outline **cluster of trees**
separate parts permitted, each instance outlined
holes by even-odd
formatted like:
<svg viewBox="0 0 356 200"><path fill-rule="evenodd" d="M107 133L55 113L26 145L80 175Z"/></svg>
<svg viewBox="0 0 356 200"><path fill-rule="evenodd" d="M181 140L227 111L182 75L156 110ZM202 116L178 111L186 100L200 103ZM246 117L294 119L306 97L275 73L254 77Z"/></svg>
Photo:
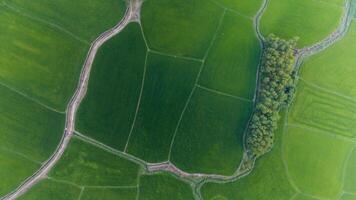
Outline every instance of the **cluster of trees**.
<svg viewBox="0 0 356 200"><path fill-rule="evenodd" d="M257 101L254 112L248 127L248 133L246 139L246 143L247 147L254 156L259 156L267 152L272 148L274 141L274 132L277 127L277 122L279 118L279 111L283 105L288 105L293 97L295 85L295 72L293 68L295 61L294 50L298 39L287 40L281 39L272 34L266 38L264 45L263 53L261 63L260 82L257 94Z"/></svg>

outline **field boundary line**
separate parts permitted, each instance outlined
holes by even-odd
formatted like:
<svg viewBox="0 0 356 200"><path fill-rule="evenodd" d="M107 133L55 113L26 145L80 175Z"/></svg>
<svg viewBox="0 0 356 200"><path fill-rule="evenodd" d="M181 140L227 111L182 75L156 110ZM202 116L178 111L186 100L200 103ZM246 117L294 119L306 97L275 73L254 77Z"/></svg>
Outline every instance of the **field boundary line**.
<svg viewBox="0 0 356 200"><path fill-rule="evenodd" d="M142 79L140 92L139 97L137 103L136 109L134 117L129 134L125 145L124 152L127 152L127 150L131 137L132 133L134 129L137 117L138 114L140 109L141 103L141 101L143 94L145 84L146 72L147 68L147 64L149 52L147 50L146 52L145 61L144 63Z"/></svg>
<svg viewBox="0 0 356 200"><path fill-rule="evenodd" d="M227 11L235 14L250 20L253 20L253 16L249 16L238 11L234 9L230 8L226 6L221 3L220 3L215 0L210 0L210 2L221 8L226 10Z"/></svg>
<svg viewBox="0 0 356 200"><path fill-rule="evenodd" d="M205 61L217 37L218 32L219 32L226 13L226 9L223 11L216 29L212 39L208 48L205 53L202 64L201 65L198 73L196 77L195 83L187 100L180 115L179 119L172 137L169 150L168 157L168 161L172 160L171 159L171 154L172 150L175 140L177 133L184 115L187 108L196 89L196 86L199 82L200 77L202 72L205 65Z"/></svg>
<svg viewBox="0 0 356 200"><path fill-rule="evenodd" d="M343 6L341 5L337 5L339 4L327 2L323 0L311 0L315 2L324 4L336 7L343 8Z"/></svg>
<svg viewBox="0 0 356 200"><path fill-rule="evenodd" d="M60 111L47 105L43 103L39 100L32 97L31 97L23 92L20 91L12 87L1 82L0 81L0 85L9 90L17 94L34 103L50 111L55 112L61 114L66 114L66 112L64 111Z"/></svg>
<svg viewBox="0 0 356 200"><path fill-rule="evenodd" d="M0 151L4 151L10 153L10 154L14 154L20 157L21 157L26 160L35 164L37 164L41 165L43 163L34 159L30 158L31 157L23 153L19 152L15 150L10 149L5 147L0 147Z"/></svg>
<svg viewBox="0 0 356 200"><path fill-rule="evenodd" d="M9 4L8 2L4 1L3 2L4 7L5 7L22 16L30 19L34 21L39 22L43 24L56 29L63 33L64 33L70 36L76 40L80 42L89 46L90 46L90 42L88 41L87 41L79 36L78 36L66 29L57 24L53 23L36 16L29 14L21 8Z"/></svg>
<svg viewBox="0 0 356 200"><path fill-rule="evenodd" d="M81 200L83 194L85 189L85 187L82 187L80 191L79 195L77 199L80 200Z"/></svg>
<svg viewBox="0 0 356 200"><path fill-rule="evenodd" d="M293 194L289 200L293 200L300 194L302 193L296 191L294 195Z"/></svg>
<svg viewBox="0 0 356 200"><path fill-rule="evenodd" d="M344 162L344 164L342 174L342 182L341 186L342 190L340 195L340 199L341 198L344 192L346 176L348 165L351 159L351 157L355 150L355 143L351 148Z"/></svg>
<svg viewBox="0 0 356 200"><path fill-rule="evenodd" d="M69 185L79 188L83 188L85 186L83 186L71 181L58 179L54 178L55 177L46 176L46 178L45 179L58 183Z"/></svg>
<svg viewBox="0 0 356 200"><path fill-rule="evenodd" d="M223 96L229 97L234 99L246 102L248 102L252 103L253 101L246 98L241 97L227 93L217 90L206 87L199 84L195 84L197 85L195 86L199 88L210 92L213 93Z"/></svg>
<svg viewBox="0 0 356 200"><path fill-rule="evenodd" d="M202 63L204 61L201 59L192 57L182 56L166 53L151 49L148 49L148 53L149 52L153 54L169 57L176 58L174 59L179 59L191 61Z"/></svg>

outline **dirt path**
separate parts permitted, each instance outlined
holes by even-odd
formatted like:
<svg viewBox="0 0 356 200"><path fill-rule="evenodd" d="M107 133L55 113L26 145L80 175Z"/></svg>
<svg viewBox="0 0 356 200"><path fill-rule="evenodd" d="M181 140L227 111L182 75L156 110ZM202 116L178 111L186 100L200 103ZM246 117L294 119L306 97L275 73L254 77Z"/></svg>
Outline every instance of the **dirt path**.
<svg viewBox="0 0 356 200"><path fill-rule="evenodd" d="M80 77L78 86L72 98L67 107L66 114L67 112L64 134L56 150L52 156L42 165L40 169L35 172L32 176L28 178L16 189L10 193L6 196L1 199L5 200L9 200L16 199L34 185L42 179L45 178L48 173L62 156L73 134L76 114L78 108L86 93L91 69L94 59L99 48L107 41L122 31L127 24L132 21L136 21L139 17L139 10L141 3L140 1L132 0L128 6L124 17L116 26L105 32L100 35L92 44L88 53L84 64L82 70Z"/></svg>

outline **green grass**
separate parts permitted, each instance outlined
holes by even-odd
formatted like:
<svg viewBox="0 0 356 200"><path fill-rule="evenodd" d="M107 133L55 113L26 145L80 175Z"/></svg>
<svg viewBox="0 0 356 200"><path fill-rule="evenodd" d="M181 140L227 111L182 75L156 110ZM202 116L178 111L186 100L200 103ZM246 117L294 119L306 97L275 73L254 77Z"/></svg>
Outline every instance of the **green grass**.
<svg viewBox="0 0 356 200"><path fill-rule="evenodd" d="M23 200L37 200L35 199L42 200L77 200L80 194L81 190L80 188L70 185L62 183L52 181L48 179L45 179L34 186L27 192L22 196L18 199Z"/></svg>
<svg viewBox="0 0 356 200"><path fill-rule="evenodd" d="M241 159L243 150L242 147L242 136L247 122L251 112L252 107L251 103L213 93L199 88L197 88L186 110L176 136L172 151L172 163L176 164L179 168L188 172L213 173L231 175L237 168Z"/></svg>
<svg viewBox="0 0 356 200"><path fill-rule="evenodd" d="M193 200L193 193L192 189L188 184L183 182L168 174L162 173L163 174L149 175L144 175L140 177L139 194L139 200Z"/></svg>
<svg viewBox="0 0 356 200"><path fill-rule="evenodd" d="M222 23L220 30L208 56L200 80L200 84L207 87L224 92L249 99L252 99L255 91L256 77L256 71L258 66L260 55L260 45L256 36L252 20L242 17L230 12L227 12Z"/></svg>
<svg viewBox="0 0 356 200"><path fill-rule="evenodd" d="M261 20L261 31L265 36L271 33L273 33L280 37L288 39L294 37L299 37L298 46L303 47L311 45L321 40L330 34L338 27L343 11L342 5L344 1L342 0L337 0L329 1L333 4L323 3L319 1L303 0L271 0L268 5L266 11Z"/></svg>
<svg viewBox="0 0 356 200"><path fill-rule="evenodd" d="M137 185L137 175L140 167L136 164L100 149L78 139L73 138L60 160L52 170L49 175L49 176L59 180L69 181L82 186L133 186Z"/></svg>
<svg viewBox="0 0 356 200"><path fill-rule="evenodd" d="M156 0L154 1L146 1L143 5L141 13L143 29L148 41L150 48L167 53L179 55L189 56L197 58L202 58L209 47L219 23L223 10L211 1L203 0Z"/></svg>
<svg viewBox="0 0 356 200"><path fill-rule="evenodd" d="M0 149L15 151L28 157L38 162L41 162L45 160L53 153L61 138L63 133L65 116L47 109L44 107L0 85L0 122Z"/></svg>
<svg viewBox="0 0 356 200"><path fill-rule="evenodd" d="M191 61L152 54L148 54L147 69L143 94L139 110L136 121L128 147L128 153L135 155L149 162L161 162L167 160L171 141L182 111L191 92L194 86L197 75L201 66L200 62Z"/></svg>
<svg viewBox="0 0 356 200"><path fill-rule="evenodd" d="M0 40L2 47L0 51L1 56L0 59L0 82L11 86L42 102L59 110L64 111L68 100L73 93L79 76L80 69L88 49L88 45L81 42L64 33L44 24L40 23L4 7L0 7L0 25L1 35Z"/></svg>
<svg viewBox="0 0 356 200"><path fill-rule="evenodd" d="M297 93L290 117L290 123L299 124L311 127L317 128L324 131L348 137L356 137L356 125L354 122L356 119L356 115L354 114L356 111L356 107L353 101L333 94L319 89L309 85L301 81L299 83Z"/></svg>
<svg viewBox="0 0 356 200"><path fill-rule="evenodd" d="M356 195L348 194L343 194L341 198L339 199L342 200L355 200L356 199Z"/></svg>
<svg viewBox="0 0 356 200"><path fill-rule="evenodd" d="M28 177L32 175L40 166L40 164L30 161L22 156L18 154L3 150L0 148L0 184L0 197L2 197L12 191L17 187ZM2 130L1 133L2 135Z"/></svg>
<svg viewBox="0 0 356 200"><path fill-rule="evenodd" d="M124 189L116 188L86 188L84 191L82 196L80 200L129 200L136 200L137 192L137 188L122 188Z"/></svg>
<svg viewBox="0 0 356 200"><path fill-rule="evenodd" d="M129 24L121 33L110 40L100 48L94 62L89 83L87 96L83 101L78 111L77 124L77 130L114 148L122 150L125 146L133 121L140 92L145 62L146 52L145 44L141 34L140 28L138 24Z"/></svg>
<svg viewBox="0 0 356 200"><path fill-rule="evenodd" d="M41 19L50 23L52 23L64 28L74 34L82 38L87 41L92 41L103 32L117 24L123 16L126 8L125 0L107 0L103 1L91 0L77 0L75 1L69 0L51 1L45 0L25 1L19 0L4 0L8 4L16 8L23 13L25 13L30 16Z"/></svg>
<svg viewBox="0 0 356 200"><path fill-rule="evenodd" d="M303 78L307 81L315 84L321 87L341 94L347 96L352 99L356 99L356 82L352 74L356 74L356 70L355 66L356 58L354 55L356 51L356 45L351 45L356 43L356 24L354 21L350 26L349 32L347 34L343 39L339 41L329 48L305 61L305 63L301 69L301 74Z"/></svg>
<svg viewBox="0 0 356 200"><path fill-rule="evenodd" d="M302 192L308 194L324 198L335 199L340 193L342 189L342 179L345 160L352 147L352 143L336 138L333 136L316 130L312 130L305 128L297 127L289 125L285 141L285 147L284 151L291 178Z"/></svg>
<svg viewBox="0 0 356 200"><path fill-rule="evenodd" d="M302 194L298 194L295 198L292 199L295 200L319 200L317 198L313 198L313 197Z"/></svg>
<svg viewBox="0 0 356 200"><path fill-rule="evenodd" d="M345 175L344 190L348 192L351 192L356 193L356 170L355 172L356 166L356 150L354 149L352 153L350 158L349 158L347 166L345 173L346 173Z"/></svg>
<svg viewBox="0 0 356 200"><path fill-rule="evenodd" d="M258 10L261 6L263 1L261 0L250 0L248 1L244 0L212 0L214 3L214 1L221 5L225 7L233 10L241 14L246 15L251 17L255 16Z"/></svg>
<svg viewBox="0 0 356 200"><path fill-rule="evenodd" d="M236 200L240 199L253 200L283 200L290 199L295 192L291 185L290 185L282 159L282 137L284 128L284 114L282 114L282 118L279 122L279 127L275 133L276 139L275 145L271 152L258 159L253 170L249 175L234 182L224 184L210 183L206 183L201 189L204 200Z"/></svg>

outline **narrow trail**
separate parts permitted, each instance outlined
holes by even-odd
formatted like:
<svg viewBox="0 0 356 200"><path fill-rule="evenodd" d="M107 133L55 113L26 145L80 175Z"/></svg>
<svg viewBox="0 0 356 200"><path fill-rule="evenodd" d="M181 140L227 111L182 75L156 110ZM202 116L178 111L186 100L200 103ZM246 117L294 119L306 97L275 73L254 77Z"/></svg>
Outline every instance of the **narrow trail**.
<svg viewBox="0 0 356 200"><path fill-rule="evenodd" d="M25 180L20 186L10 193L1 199L6 200L10 200L18 198L20 196L42 179L45 178L48 173L62 156L73 134L76 114L78 108L86 93L90 73L95 56L99 48L107 41L122 31L125 26L129 23L133 21L137 21L139 17L139 9L142 2L134 0L130 2L123 18L116 26L105 32L100 35L92 44L87 55L85 62L82 69L79 81L78 86L66 109L66 122L63 136L57 148L50 158L30 177Z"/></svg>

